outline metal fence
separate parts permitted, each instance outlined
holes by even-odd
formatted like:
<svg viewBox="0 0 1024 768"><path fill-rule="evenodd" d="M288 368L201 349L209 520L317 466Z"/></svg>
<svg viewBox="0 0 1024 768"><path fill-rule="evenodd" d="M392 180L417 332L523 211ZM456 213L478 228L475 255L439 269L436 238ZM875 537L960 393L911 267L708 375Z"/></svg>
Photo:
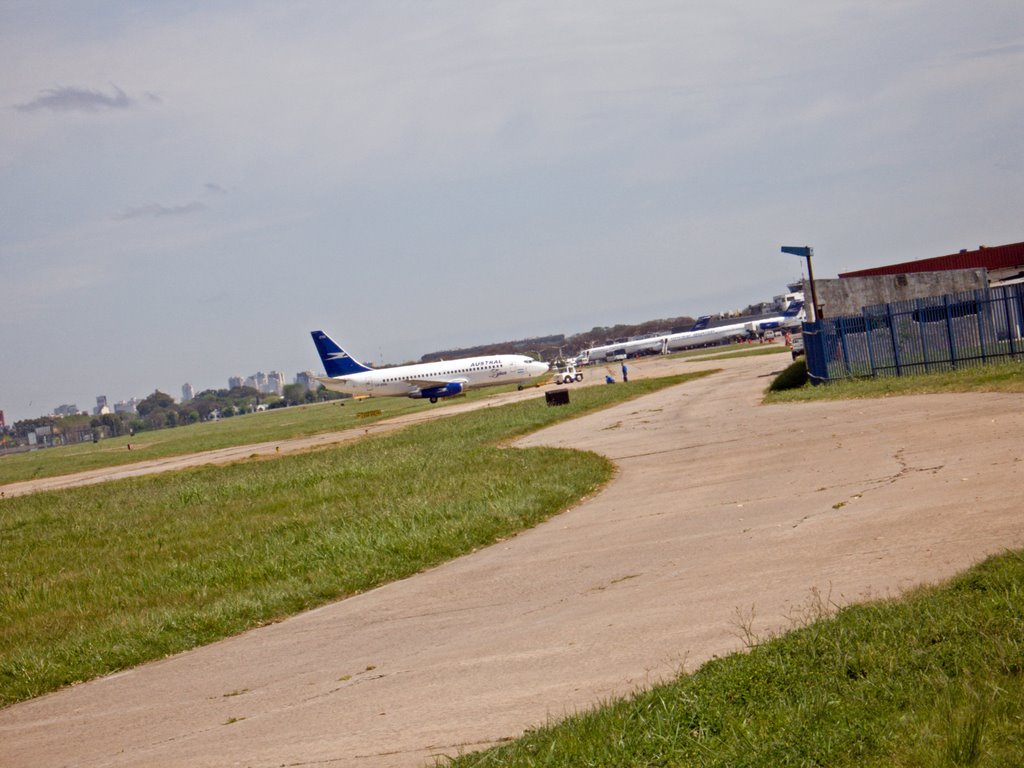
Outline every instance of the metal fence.
<svg viewBox="0 0 1024 768"><path fill-rule="evenodd" d="M901 375L948 370L1010 358L1024 358L1024 285L1016 285L958 293L864 308L860 315L824 319L803 325L808 371L813 380L826 381L853 377Z"/></svg>

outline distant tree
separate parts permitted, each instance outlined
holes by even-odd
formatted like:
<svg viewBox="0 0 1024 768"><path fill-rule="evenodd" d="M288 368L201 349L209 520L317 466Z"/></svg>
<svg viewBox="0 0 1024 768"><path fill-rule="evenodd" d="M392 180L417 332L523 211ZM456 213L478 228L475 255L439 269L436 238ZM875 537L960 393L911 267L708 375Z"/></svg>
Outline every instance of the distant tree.
<svg viewBox="0 0 1024 768"><path fill-rule="evenodd" d="M204 420L208 418L211 413L219 409L221 401L215 397L202 397L197 395L191 403L193 412L197 413L199 419Z"/></svg>
<svg viewBox="0 0 1024 768"><path fill-rule="evenodd" d="M283 399L287 405L295 405L304 402L306 391L305 385L297 383L285 385L283 389Z"/></svg>
<svg viewBox="0 0 1024 768"><path fill-rule="evenodd" d="M16 421L13 426L15 435L22 438L26 437L29 433L40 427L55 427L60 421L59 417L46 416L30 419Z"/></svg>
<svg viewBox="0 0 1024 768"><path fill-rule="evenodd" d="M153 411L159 409L165 410L174 406L174 401L173 397L156 389L153 393L137 404L137 413L144 418Z"/></svg>
<svg viewBox="0 0 1024 768"><path fill-rule="evenodd" d="M106 428L108 434L113 437L119 436L128 432L129 426L126 418L121 414L114 413L112 414L103 414L90 420L90 425L94 430L102 427Z"/></svg>
<svg viewBox="0 0 1024 768"><path fill-rule="evenodd" d="M321 386L316 392L314 396L316 401L320 402L327 401L331 401L349 399L351 395L330 390L325 387Z"/></svg>

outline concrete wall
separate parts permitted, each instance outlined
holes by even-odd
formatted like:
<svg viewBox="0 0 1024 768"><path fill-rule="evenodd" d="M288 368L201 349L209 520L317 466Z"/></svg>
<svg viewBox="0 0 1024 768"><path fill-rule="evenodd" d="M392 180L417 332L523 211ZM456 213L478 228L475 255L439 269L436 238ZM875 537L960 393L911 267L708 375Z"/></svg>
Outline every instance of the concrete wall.
<svg viewBox="0 0 1024 768"><path fill-rule="evenodd" d="M988 284L987 271L983 268L865 277L854 277L838 279L815 279L815 285L823 317L836 317L861 314L863 307L913 299L986 288ZM805 296L810 300L811 292L805 279Z"/></svg>

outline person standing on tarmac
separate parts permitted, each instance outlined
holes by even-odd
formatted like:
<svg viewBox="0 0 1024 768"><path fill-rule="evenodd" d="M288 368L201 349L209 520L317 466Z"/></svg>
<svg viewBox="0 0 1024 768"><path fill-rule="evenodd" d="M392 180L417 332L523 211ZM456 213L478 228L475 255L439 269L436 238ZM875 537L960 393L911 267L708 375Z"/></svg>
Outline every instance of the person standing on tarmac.
<svg viewBox="0 0 1024 768"><path fill-rule="evenodd" d="M622 378L623 383L628 382L628 371L627 366L624 361L621 366Z"/></svg>

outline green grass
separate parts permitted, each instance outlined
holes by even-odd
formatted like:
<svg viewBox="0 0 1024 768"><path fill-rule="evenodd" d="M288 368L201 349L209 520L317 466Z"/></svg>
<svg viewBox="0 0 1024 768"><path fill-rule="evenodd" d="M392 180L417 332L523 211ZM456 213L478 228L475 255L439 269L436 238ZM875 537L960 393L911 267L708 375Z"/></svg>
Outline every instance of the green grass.
<svg viewBox="0 0 1024 768"><path fill-rule="evenodd" d="M167 429L141 432L135 435L102 440L98 443L77 444L0 457L0 485L20 481L61 475L159 458L341 430L429 408L442 408L453 401L441 400L437 405L406 398L373 398L359 401L353 399L285 408ZM513 390L513 385L469 391L464 398L480 399L499 392Z"/></svg>
<svg viewBox="0 0 1024 768"><path fill-rule="evenodd" d="M778 354L790 354L790 348L779 342L752 345L746 344L735 344L724 347L719 351L713 354L708 354L708 350L699 350L704 354L690 354L684 353L678 356L691 358L691 362L771 355Z"/></svg>
<svg viewBox="0 0 1024 768"><path fill-rule="evenodd" d="M768 391L773 393L798 389L807 385L809 380L807 370L805 358L799 358L792 363L777 376L769 386Z"/></svg>
<svg viewBox="0 0 1024 768"><path fill-rule="evenodd" d="M765 398L767 403L888 397L902 395L968 392L1001 392L1024 393L1024 362L1012 361L965 368L953 371L898 377L878 377L844 380L818 385L807 384L802 387L769 393Z"/></svg>
<svg viewBox="0 0 1024 768"><path fill-rule="evenodd" d="M900 766L924 768L971 766L1008 768L1024 764L1024 553L1014 552L986 561L942 587L918 590L899 601L884 601L844 608L829 619L814 609L816 620L785 635L754 645L748 652L713 660L693 674L569 719L529 731L523 738L491 750L443 762L461 768L492 766L608 766L774 767L779 766Z"/></svg>
<svg viewBox="0 0 1024 768"><path fill-rule="evenodd" d="M260 624L400 578L521 531L562 510L607 481L613 469L607 460L589 452L539 448L515 450L500 447L505 442L554 422L698 377L702 373L573 390L570 405L548 407L541 398L424 423L386 436L366 438L350 445L263 461L250 461L0 500L0 705L8 705L67 685L210 642Z"/></svg>
<svg viewBox="0 0 1024 768"><path fill-rule="evenodd" d="M761 344L736 343L707 347L696 348L670 354L665 359L693 359L697 360L720 359L728 359L736 357L770 354L777 354L783 352L789 353L790 349L780 340L776 342Z"/></svg>

